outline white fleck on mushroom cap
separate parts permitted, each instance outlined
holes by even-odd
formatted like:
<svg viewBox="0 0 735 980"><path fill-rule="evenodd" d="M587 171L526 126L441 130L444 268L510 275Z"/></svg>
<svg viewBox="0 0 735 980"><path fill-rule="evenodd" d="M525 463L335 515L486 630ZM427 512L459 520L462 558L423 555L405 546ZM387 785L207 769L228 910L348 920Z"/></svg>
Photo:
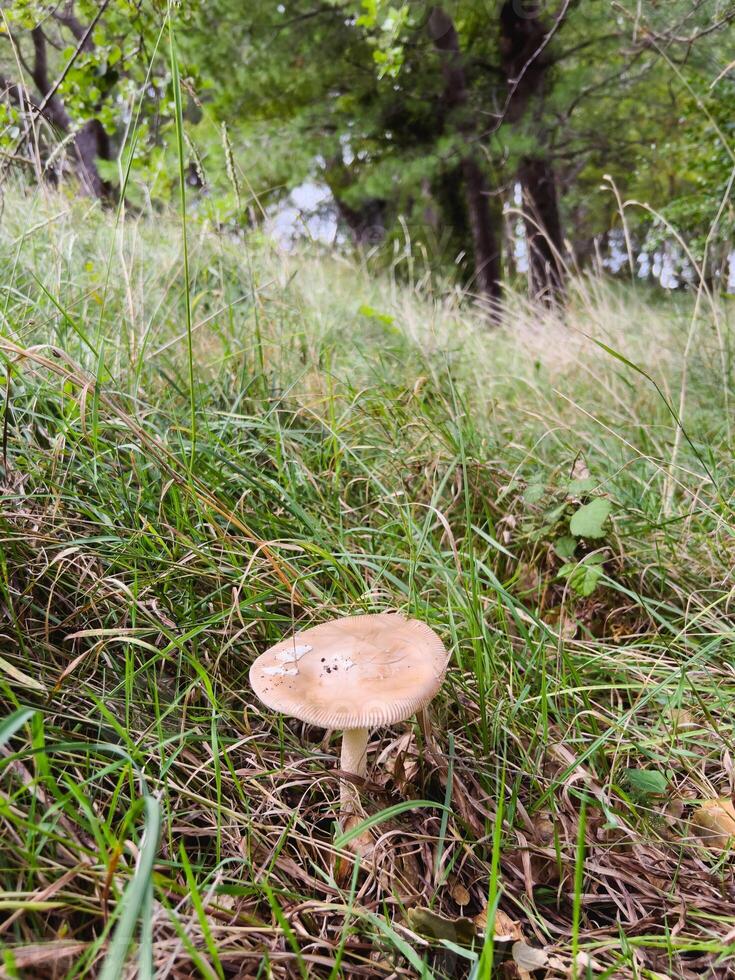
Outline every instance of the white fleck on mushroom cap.
<svg viewBox="0 0 735 980"><path fill-rule="evenodd" d="M250 683L256 695L270 708L316 726L343 730L387 725L406 719L428 704L440 688L448 661L448 654L440 638L427 624L393 613L340 618L297 633L273 646L256 659L250 670Z"/></svg>

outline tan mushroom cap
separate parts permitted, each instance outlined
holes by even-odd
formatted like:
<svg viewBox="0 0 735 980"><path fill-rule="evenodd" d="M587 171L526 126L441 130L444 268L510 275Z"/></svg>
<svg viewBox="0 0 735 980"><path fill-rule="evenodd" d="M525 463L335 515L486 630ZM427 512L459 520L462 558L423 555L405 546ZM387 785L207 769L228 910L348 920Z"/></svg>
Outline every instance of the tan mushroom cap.
<svg viewBox="0 0 735 980"><path fill-rule="evenodd" d="M441 686L449 657L439 636L425 623L391 613L349 617L331 621L297 633L267 650L250 666L250 683L257 696L270 708L319 727L344 730L385 725L406 719L428 704Z"/></svg>

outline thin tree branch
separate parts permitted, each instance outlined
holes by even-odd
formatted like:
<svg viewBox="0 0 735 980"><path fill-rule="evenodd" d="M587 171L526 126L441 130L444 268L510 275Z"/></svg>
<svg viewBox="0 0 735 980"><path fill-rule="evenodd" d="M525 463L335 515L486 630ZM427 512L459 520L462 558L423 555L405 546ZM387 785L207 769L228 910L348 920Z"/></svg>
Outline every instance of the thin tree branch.
<svg viewBox="0 0 735 980"><path fill-rule="evenodd" d="M563 0L562 6L554 22L537 48L522 66L521 70L511 82L511 87L497 121L496 130L500 125L508 112L512 101L524 77L534 63L543 53L550 43L552 39L562 25L570 8L578 0Z"/></svg>
<svg viewBox="0 0 735 980"><path fill-rule="evenodd" d="M618 32L613 32L594 38L588 39L576 45L557 55L553 59L553 63L557 64L578 53L592 46L614 40L619 40L622 35Z"/></svg>
<svg viewBox="0 0 735 980"><path fill-rule="evenodd" d="M63 82L76 61L81 52L85 50L88 40L90 39L94 29L109 5L110 0L103 0L102 4L82 36L79 40L75 50L59 76L51 87L38 108L42 110L54 96Z"/></svg>
<svg viewBox="0 0 735 980"><path fill-rule="evenodd" d="M83 42L83 50L92 50L94 46L88 31L79 20L74 11L74 4L73 0L69 0L66 4L63 12L58 11L54 11L52 15L56 21L69 30L78 42Z"/></svg>

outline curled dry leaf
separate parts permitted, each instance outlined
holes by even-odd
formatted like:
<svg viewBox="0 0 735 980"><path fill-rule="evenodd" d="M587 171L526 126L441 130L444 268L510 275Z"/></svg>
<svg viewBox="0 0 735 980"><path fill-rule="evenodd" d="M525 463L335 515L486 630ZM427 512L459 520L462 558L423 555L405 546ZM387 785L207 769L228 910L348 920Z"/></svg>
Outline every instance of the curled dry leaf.
<svg viewBox="0 0 735 980"><path fill-rule="evenodd" d="M706 801L695 811L691 818L690 823L691 830L699 837L704 845L713 849L722 850L735 846L735 809L730 798L720 798Z"/></svg>
<svg viewBox="0 0 735 980"><path fill-rule="evenodd" d="M543 969L548 965L549 959L549 954L543 949L531 946L523 941L518 941L514 943L512 950L512 956L514 961L520 970L530 973L534 971Z"/></svg>
<svg viewBox="0 0 735 980"><path fill-rule="evenodd" d="M588 976L591 971L600 972L604 971L602 964L585 952L581 950L577 955L576 960L577 972L579 976ZM553 965L552 961L556 958L552 958L549 965Z"/></svg>
<svg viewBox="0 0 735 980"><path fill-rule="evenodd" d="M416 907L408 910L407 915L408 926L413 931L426 938L437 940L446 940L462 946L471 946L478 934L474 920L466 917L448 918L426 908Z"/></svg>
<svg viewBox="0 0 735 980"><path fill-rule="evenodd" d="M361 868L374 871L375 847L376 839L372 831L368 829L363 831L346 845L345 850L353 854L360 859ZM335 879L340 887L347 887L353 872L353 862L345 855L336 855L334 861L334 871ZM364 818L358 815L350 815L344 821L344 831L348 832L362 822Z"/></svg>
<svg viewBox="0 0 735 980"><path fill-rule="evenodd" d="M690 711L677 707L673 707L668 710L668 715L672 729L676 732L686 729L699 728L699 723Z"/></svg>
<svg viewBox="0 0 735 980"><path fill-rule="evenodd" d="M510 918L507 914L500 909L496 909L494 924L494 932L495 940L499 942L511 942L523 939L523 933L519 922ZM487 927L488 913L487 906L473 919L479 931L484 932Z"/></svg>
<svg viewBox="0 0 735 980"><path fill-rule="evenodd" d="M385 747L376 760L376 769L390 777L400 791L404 793L408 791L409 786L415 782L419 768L418 755L413 731L409 731L393 740Z"/></svg>
<svg viewBox="0 0 735 980"><path fill-rule="evenodd" d="M541 843L545 845L549 845L553 844L554 838L554 824L549 811L541 811L534 815L532 822L535 837Z"/></svg>
<svg viewBox="0 0 735 980"><path fill-rule="evenodd" d="M502 524L505 526L501 533L501 539L504 544L511 544L513 537L513 532L517 525L517 521L514 515L510 514L506 514L498 520L497 524L498 530Z"/></svg>
<svg viewBox="0 0 735 980"><path fill-rule="evenodd" d="M668 801L661 811L661 816L663 824L663 832L667 839L674 841L679 840L681 835L681 822L684 810L684 801L676 797Z"/></svg>
<svg viewBox="0 0 735 980"><path fill-rule="evenodd" d="M472 918L462 916L455 918L445 917L426 908L416 907L408 910L407 920L410 929L427 938L445 940L461 945L468 946L481 937L487 927L487 908L483 909L478 915ZM499 908L495 913L494 928L495 942L506 943L516 942L523 939L523 935L520 923L512 919Z"/></svg>

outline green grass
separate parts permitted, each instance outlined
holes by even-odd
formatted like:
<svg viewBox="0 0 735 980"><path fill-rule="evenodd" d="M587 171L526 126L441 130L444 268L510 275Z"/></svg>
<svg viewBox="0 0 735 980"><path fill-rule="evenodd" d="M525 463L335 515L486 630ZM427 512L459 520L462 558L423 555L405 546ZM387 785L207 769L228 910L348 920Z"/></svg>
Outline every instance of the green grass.
<svg viewBox="0 0 735 980"><path fill-rule="evenodd" d="M345 260L313 253L282 255L252 237L247 244L190 220L186 264L178 219L114 218L63 197L7 192L0 236L0 354L7 385L0 475L0 701L0 941L7 975L143 976L484 976L512 951L507 941L479 936L473 948L416 935L408 926L408 909L421 906L450 919L499 909L560 976L574 964L578 977L726 976L735 947L730 856L698 845L688 823L698 801L733 790L732 447L732 318L726 301L695 305L685 297L662 299L590 279L577 283L565 323L510 296L508 324L494 332L456 294L438 298L400 266L376 278ZM336 738L268 712L248 692L251 659L286 632L333 616L398 609L429 621L453 653L427 738L412 723L373 733L366 801L378 842L372 871L336 861ZM569 540L572 515L597 497L612 504L600 537Z"/></svg>

